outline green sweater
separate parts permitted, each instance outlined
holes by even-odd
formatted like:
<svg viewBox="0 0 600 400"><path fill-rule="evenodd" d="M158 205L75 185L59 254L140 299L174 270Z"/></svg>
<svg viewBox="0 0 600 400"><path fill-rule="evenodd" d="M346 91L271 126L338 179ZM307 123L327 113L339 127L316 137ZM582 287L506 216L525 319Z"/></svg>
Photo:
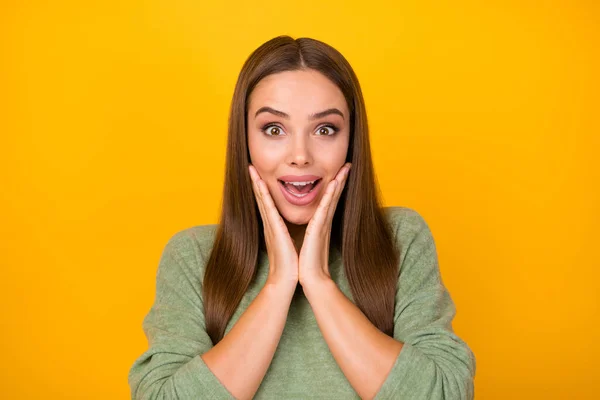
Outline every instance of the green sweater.
<svg viewBox="0 0 600 400"><path fill-rule="evenodd" d="M405 344L375 399L472 399L474 395L475 356L467 344L453 332L452 321L456 313L455 306L440 276L435 244L428 225L416 211L405 207L389 207L384 209L393 229L396 243L402 243L401 264L397 284L394 319L394 338ZM157 272L155 301L142 323L150 347L133 363L128 377L132 399L233 399L231 395L206 365L200 356L213 346L205 330L202 296L203 271L211 249L217 225L206 225L188 228L173 235L164 249ZM359 398L335 361L320 331L306 297L299 290L291 302L285 327L272 361L254 399L352 399ZM227 334L264 285L268 274L268 260L265 252L260 255L256 280L252 282L226 329ZM342 292L354 302L344 271L339 251L332 249L330 256L330 274Z"/></svg>

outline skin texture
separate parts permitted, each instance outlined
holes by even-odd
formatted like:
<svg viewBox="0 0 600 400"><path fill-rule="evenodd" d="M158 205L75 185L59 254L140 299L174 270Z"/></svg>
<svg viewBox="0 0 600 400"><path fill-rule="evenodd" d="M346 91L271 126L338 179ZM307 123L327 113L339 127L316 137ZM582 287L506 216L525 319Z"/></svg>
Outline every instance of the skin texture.
<svg viewBox="0 0 600 400"><path fill-rule="evenodd" d="M276 207L283 219L294 242L297 252L301 249L305 231L310 220L314 215L323 196L328 183L333 180L344 164L348 148L350 130L348 106L342 93L336 85L318 71L308 70L288 71L268 76L259 82L250 96L247 116L248 126L248 143L251 161L259 176L265 183ZM297 206L288 202L281 192L277 178L284 175L306 175L315 175L323 178L317 197L311 204L304 206ZM308 116L334 107L341 111L344 117L334 114L312 120ZM258 109L266 106L288 114L289 119L266 112L255 115ZM337 133L327 125L333 125L340 129ZM263 132L263 126L270 124Z"/></svg>
<svg viewBox="0 0 600 400"><path fill-rule="evenodd" d="M301 284L315 315L319 327L336 361L350 383L361 398L372 399L383 384L404 344L378 330L355 305L339 289L331 278L328 269L328 260L331 226L337 204L351 168L350 163L345 163L349 140L349 115L345 100L340 90L321 73L310 70L285 72L269 76L260 82L251 96L248 115L248 140L252 166L248 167L264 227L270 270L266 287L283 288L285 303L289 307L289 295L296 281ZM299 175L312 174L323 178L323 183L315 200L306 206L295 206L287 201L281 192L277 178L283 175ZM331 108L337 108L344 116L333 115L313 120L308 116ZM268 356L272 357L273 346L282 328L281 319L269 340ZM254 114L263 107L269 107L288 114L288 118L267 113ZM324 127L328 122L340 128L333 136L319 136L333 131ZM253 394L257 387L255 380L252 387L239 388L241 393ZM260 373L264 375L269 357L262 361ZM220 376L227 378L225 365L234 365L223 362ZM215 357L210 368L217 366L219 358ZM266 131L276 136L267 136L262 129L268 124ZM231 379L230 385L239 384Z"/></svg>
<svg viewBox="0 0 600 400"><path fill-rule="evenodd" d="M326 280L330 280L328 261L332 221L336 207L351 167L351 163L346 163L340 170L334 179L327 184L322 198L315 213L307 225L299 257L293 247L291 238L283 221L276 208L264 182L258 176L256 170L253 166L249 166L249 171L253 181L253 186L265 228L265 235L270 263L269 278L278 277L270 280L274 282L299 282L303 287Z"/></svg>

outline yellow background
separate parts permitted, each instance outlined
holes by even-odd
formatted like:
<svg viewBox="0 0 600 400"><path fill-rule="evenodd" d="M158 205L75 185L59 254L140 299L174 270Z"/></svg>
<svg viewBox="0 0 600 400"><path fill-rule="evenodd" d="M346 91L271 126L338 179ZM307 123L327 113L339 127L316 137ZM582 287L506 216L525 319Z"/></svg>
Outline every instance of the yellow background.
<svg viewBox="0 0 600 400"><path fill-rule="evenodd" d="M480 399L597 399L600 366L599 292L599 135L600 8L598 1L482 1L320 2L241 1L234 5L197 1L104 1L3 1L0 7L0 236L1 382L3 399L128 399L127 373L134 360L147 348L141 324L154 299L155 273L163 246L174 233L190 226L216 222L221 201L228 109L238 71L252 50L275 35L310 36L331 44L346 56L359 76L367 102L376 171L386 205L404 205L418 210L429 223L437 243L442 275L458 308L454 329L473 349L477 357L476 397Z"/></svg>

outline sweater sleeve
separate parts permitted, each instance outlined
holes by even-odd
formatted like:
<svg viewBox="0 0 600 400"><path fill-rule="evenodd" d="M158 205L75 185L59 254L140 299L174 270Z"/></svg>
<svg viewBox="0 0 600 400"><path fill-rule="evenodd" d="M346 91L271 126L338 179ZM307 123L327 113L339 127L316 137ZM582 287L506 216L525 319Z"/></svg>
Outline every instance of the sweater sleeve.
<svg viewBox="0 0 600 400"><path fill-rule="evenodd" d="M201 292L200 268L203 264L202 257L191 231L180 231L170 239L162 253L156 277L156 293L154 303L143 321L143 329L148 341L148 348L134 363L130 370L128 378L132 400L169 399L230 399L234 398L220 382L199 356L213 347L212 342L205 329L205 325Z"/></svg>
<svg viewBox="0 0 600 400"><path fill-rule="evenodd" d="M455 334L452 327L452 321L456 313L455 305L441 278L438 262L436 248L430 229L424 220L417 212L403 207L395 227L396 237L407 247L403 252L397 288L394 321L394 338L404 344L388 376L374 399L434 399L445 400L464 399L471 400L474 396L474 379L476 364L474 355L466 343Z"/></svg>

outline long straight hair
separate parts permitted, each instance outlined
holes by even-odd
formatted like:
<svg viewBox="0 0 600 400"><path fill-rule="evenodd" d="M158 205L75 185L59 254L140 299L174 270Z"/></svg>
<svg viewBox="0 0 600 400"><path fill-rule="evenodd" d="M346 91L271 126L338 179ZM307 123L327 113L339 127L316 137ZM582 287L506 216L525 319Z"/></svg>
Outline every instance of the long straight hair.
<svg viewBox="0 0 600 400"><path fill-rule="evenodd" d="M356 305L377 328L389 336L393 335L394 306L400 249L395 246L392 232L380 203L372 161L366 112L363 96L357 77L347 60L334 48L318 40L307 38L294 39L288 36L279 36L268 41L255 50L244 63L236 84L230 110L222 211L211 253L206 265L203 283L203 294L206 330L215 345L223 338L227 325L256 274L260 251L266 249L263 223L253 191L248 169L250 158L247 140L247 122L248 100L254 88L265 77L279 72L308 69L319 71L336 85L344 95L350 112L350 138L346 161L352 163L352 169L340 198L333 218L330 245L340 250L345 273Z"/></svg>

